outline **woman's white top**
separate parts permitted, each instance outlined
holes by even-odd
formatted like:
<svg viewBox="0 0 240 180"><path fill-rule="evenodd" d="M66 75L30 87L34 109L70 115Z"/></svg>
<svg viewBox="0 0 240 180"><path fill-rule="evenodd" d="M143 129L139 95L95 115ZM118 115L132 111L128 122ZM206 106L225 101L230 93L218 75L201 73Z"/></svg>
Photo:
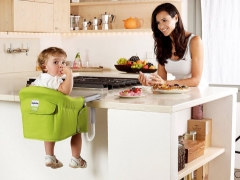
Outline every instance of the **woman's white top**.
<svg viewBox="0 0 240 180"><path fill-rule="evenodd" d="M196 35L192 34L191 34L188 40L187 46L183 57L182 59L178 60L167 59L167 63L165 64L165 68L167 72L172 74L175 78L176 80L181 79L183 79L190 78L192 74L191 73L192 65L192 61L190 49L190 43L191 39ZM208 86L208 84L202 77L201 80L198 86Z"/></svg>
<svg viewBox="0 0 240 180"><path fill-rule="evenodd" d="M39 86L48 88L57 90L62 82L63 82L62 78L57 76L51 76L50 74L46 73L41 73L34 82L31 83L31 85L35 86Z"/></svg>

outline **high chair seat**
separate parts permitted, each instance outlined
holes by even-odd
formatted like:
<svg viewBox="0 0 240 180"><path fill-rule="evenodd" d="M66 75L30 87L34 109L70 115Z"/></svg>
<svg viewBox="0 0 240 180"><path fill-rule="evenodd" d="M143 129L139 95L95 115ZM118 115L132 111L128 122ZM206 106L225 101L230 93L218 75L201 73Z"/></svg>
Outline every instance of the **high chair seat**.
<svg viewBox="0 0 240 180"><path fill-rule="evenodd" d="M88 131L88 115L87 108L85 105L84 98L82 97L73 98L58 91L44 87L30 86L21 89L19 93L20 101L20 106L22 115L23 133L25 138L32 139L47 141L59 141L67 138L75 134Z"/></svg>

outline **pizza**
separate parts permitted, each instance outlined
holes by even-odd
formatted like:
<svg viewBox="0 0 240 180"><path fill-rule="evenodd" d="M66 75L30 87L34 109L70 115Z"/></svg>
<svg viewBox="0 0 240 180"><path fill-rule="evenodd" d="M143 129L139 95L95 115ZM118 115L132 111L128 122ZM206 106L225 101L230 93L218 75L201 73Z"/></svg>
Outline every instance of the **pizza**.
<svg viewBox="0 0 240 180"><path fill-rule="evenodd" d="M153 90L187 90L190 88L188 86L184 85L180 85L176 84L172 85L168 84L156 84L152 86Z"/></svg>

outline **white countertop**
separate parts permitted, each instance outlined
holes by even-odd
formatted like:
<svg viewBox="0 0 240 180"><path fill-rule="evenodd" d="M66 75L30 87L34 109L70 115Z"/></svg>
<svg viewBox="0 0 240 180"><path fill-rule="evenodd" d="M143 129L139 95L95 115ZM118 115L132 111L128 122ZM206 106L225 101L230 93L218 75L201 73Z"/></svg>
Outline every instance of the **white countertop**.
<svg viewBox="0 0 240 180"><path fill-rule="evenodd" d="M182 94L167 94L153 93L150 91L144 91L145 96L138 98L122 98L117 96L120 89L106 91L92 92L95 93L100 93L103 99L88 103L88 106L93 107L101 108L118 109L126 109L140 111L162 112L165 113L174 112L190 107L224 97L237 93L238 89L236 88L213 87L209 87L205 89L200 89L196 87L192 87L190 91ZM0 101L15 101L19 102L19 98L18 93L20 89L26 86L26 83L29 78L27 77L21 77L19 78L1 78L0 91ZM101 73L97 72L84 72L74 73L74 76L82 75L83 76L89 76L112 77L116 77L135 78L139 75L135 74L121 73L113 71L114 72L105 72ZM83 90L74 89L71 96L79 96L84 93Z"/></svg>

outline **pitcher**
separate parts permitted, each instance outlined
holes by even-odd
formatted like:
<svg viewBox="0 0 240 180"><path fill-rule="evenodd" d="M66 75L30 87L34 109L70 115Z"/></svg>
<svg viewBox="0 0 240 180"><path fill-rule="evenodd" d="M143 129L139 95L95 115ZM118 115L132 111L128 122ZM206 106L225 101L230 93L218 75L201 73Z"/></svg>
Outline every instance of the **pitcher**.
<svg viewBox="0 0 240 180"><path fill-rule="evenodd" d="M114 19L115 16L111 14L107 14L107 12L104 13L106 14L101 14L102 28L102 30L107 30L112 28L108 26L110 25L109 24L113 23L115 18ZM111 20L110 18L111 16Z"/></svg>
<svg viewBox="0 0 240 180"><path fill-rule="evenodd" d="M143 24L143 19L139 18L141 19L137 18L133 18L131 17L125 20L123 20L124 24L124 27L127 29L135 29L140 28Z"/></svg>

